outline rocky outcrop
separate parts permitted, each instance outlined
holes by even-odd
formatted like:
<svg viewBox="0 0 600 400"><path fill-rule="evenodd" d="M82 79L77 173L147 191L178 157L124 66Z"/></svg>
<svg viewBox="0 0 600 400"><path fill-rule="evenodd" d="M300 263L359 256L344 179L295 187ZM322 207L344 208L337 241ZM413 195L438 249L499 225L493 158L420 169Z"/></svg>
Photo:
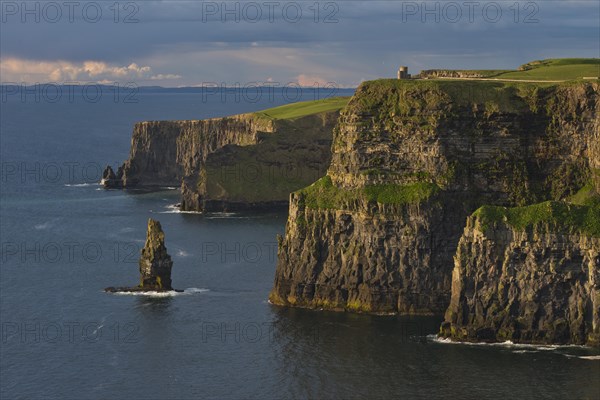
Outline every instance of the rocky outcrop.
<svg viewBox="0 0 600 400"><path fill-rule="evenodd" d="M292 195L285 236L280 241L275 283L269 299L274 304L327 309L410 314L443 314L450 302L453 260L467 217L481 205L518 206L551 199L556 200L572 195L589 180L598 156L594 137L598 131L598 84L574 83L550 86L482 82L417 80L381 80L363 83L342 113L333 137L332 160L326 178Z"/></svg>
<svg viewBox="0 0 600 400"><path fill-rule="evenodd" d="M171 271L173 263L170 256L167 252L164 240L165 238L160 222L149 218L148 222L147 235L144 247L141 252L141 256L139 261L140 281L139 285L135 287L109 287L104 290L108 292L133 292L156 291L172 291Z"/></svg>
<svg viewBox="0 0 600 400"><path fill-rule="evenodd" d="M469 218L455 255L452 279L452 298L440 331L441 336L464 341L504 341L509 340L514 342L600 345L600 232L584 231L551 223L540 223L526 227L512 227L505 217L495 221L487 221L479 211ZM548 203L543 206L551 209L554 215L568 215L582 210L569 210L578 206L556 203ZM595 208L595 214L596 224L600 223L600 208Z"/></svg>
<svg viewBox="0 0 600 400"><path fill-rule="evenodd" d="M105 168L103 172L103 176L100 184L106 188L123 188L123 168L120 166L116 175L111 166L110 165Z"/></svg>

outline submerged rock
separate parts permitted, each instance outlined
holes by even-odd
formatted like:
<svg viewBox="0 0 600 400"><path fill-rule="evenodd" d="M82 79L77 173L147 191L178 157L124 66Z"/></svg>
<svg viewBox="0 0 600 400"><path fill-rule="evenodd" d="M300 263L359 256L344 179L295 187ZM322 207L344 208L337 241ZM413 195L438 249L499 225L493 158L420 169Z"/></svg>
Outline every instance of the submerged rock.
<svg viewBox="0 0 600 400"><path fill-rule="evenodd" d="M171 284L171 272L173 263L164 243L164 234L160 222L152 219L148 220L147 236L144 248L142 250L139 262L140 280L140 284L135 287L109 287L104 290L107 292L133 292L156 291L173 291Z"/></svg>

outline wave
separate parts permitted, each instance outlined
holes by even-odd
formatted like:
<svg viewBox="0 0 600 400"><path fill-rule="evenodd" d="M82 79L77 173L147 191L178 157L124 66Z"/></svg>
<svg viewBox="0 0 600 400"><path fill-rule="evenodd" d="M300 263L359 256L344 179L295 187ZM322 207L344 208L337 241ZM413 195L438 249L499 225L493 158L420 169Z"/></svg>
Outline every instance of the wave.
<svg viewBox="0 0 600 400"><path fill-rule="evenodd" d="M199 288L188 288L184 290L184 293L194 294L195 293L201 293L210 291L209 289Z"/></svg>
<svg viewBox="0 0 600 400"><path fill-rule="evenodd" d="M600 355L596 355L592 356L575 356L580 359L591 360L600 360Z"/></svg>
<svg viewBox="0 0 600 400"><path fill-rule="evenodd" d="M246 216L240 216L236 213L232 212L216 212L210 214L206 216L206 219L219 219L230 218L245 219L249 219L252 217Z"/></svg>
<svg viewBox="0 0 600 400"><path fill-rule="evenodd" d="M524 352L553 351L561 349L589 349L590 347L582 345L541 345L522 343L515 343L509 340L504 342L494 342L490 343L482 342L466 342L454 341L448 338L440 338L437 334L427 335L427 339L435 343L463 345L470 346L479 346L500 347L517 349L521 349L514 352L526 353Z"/></svg>
<svg viewBox="0 0 600 400"><path fill-rule="evenodd" d="M168 209L168 211L159 211L153 213L162 214L203 214L202 212L198 211L183 211L175 204L171 204L164 207Z"/></svg>
<svg viewBox="0 0 600 400"><path fill-rule="evenodd" d="M448 338L440 338L435 334L427 335L428 340L436 343L475 346L498 347L509 350L515 354L520 354L537 353L547 351L570 358L575 358L585 360L600 361L600 355L587 355L573 354L573 350L577 350L579 352L583 350L591 351L592 347L581 345L540 345L521 343L516 343L509 341L494 343L468 342L464 342L454 341ZM567 353L569 350L572 352Z"/></svg>
<svg viewBox="0 0 600 400"><path fill-rule="evenodd" d="M97 186L100 184L98 183L78 183L74 184L66 184L63 186L70 187L82 187Z"/></svg>
<svg viewBox="0 0 600 400"><path fill-rule="evenodd" d="M48 221L41 224L34 225L34 228L37 230L45 230L51 227L52 225L50 221Z"/></svg>
<svg viewBox="0 0 600 400"><path fill-rule="evenodd" d="M187 288L182 292L171 291L163 292L152 291L138 292L116 292L111 294L123 296L139 296L161 298L168 297L172 297L190 295L207 292L209 291L209 289L199 288Z"/></svg>

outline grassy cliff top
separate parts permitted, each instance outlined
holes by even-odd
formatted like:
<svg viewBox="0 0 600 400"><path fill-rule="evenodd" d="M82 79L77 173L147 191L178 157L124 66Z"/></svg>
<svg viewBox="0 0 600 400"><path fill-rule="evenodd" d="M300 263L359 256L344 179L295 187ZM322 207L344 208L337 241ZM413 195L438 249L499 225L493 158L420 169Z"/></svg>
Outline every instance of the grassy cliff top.
<svg viewBox="0 0 600 400"><path fill-rule="evenodd" d="M496 76L496 78L525 80L529 79L536 80L572 80L581 79L585 77L600 77L600 59L593 58L589 59L581 58L572 58L570 59L550 59L531 62L523 65L516 71L502 73Z"/></svg>
<svg viewBox="0 0 600 400"><path fill-rule="evenodd" d="M367 113L385 119L391 116L427 116L433 118L441 117L457 107L466 107L479 110L485 110L486 115L501 112L515 113L544 111L539 107L551 106L566 99L565 94L572 90L597 85L597 81L587 80L573 80L562 82L541 81L537 82L521 81L496 81L476 79L469 80L455 79L417 79L411 80L379 79L364 82L358 87L346 110L361 113Z"/></svg>
<svg viewBox="0 0 600 400"><path fill-rule="evenodd" d="M330 176L325 176L306 188L299 190L297 193L304 196L304 205L313 209L342 209L357 200L368 202L375 202L380 204L401 205L419 203L426 200L439 191L439 187L435 184L423 182L419 182L407 185L398 185L390 184L366 186L362 188L352 189L347 189L339 188L333 184Z"/></svg>
<svg viewBox="0 0 600 400"><path fill-rule="evenodd" d="M497 206L484 206L475 211L473 216L477 217L481 225L484 229L499 222L503 222L514 228L522 230L543 224L555 227L559 232L577 232L590 235L594 237L600 237L600 196L591 181L581 188L578 192L562 201L550 201L519 207L510 208ZM594 175L599 171L593 171Z"/></svg>
<svg viewBox="0 0 600 400"><path fill-rule="evenodd" d="M336 111L341 109L346 106L350 99L350 97L333 97L325 99L310 101L299 102L268 109L254 113L257 116L273 120L284 120L295 119L306 116L325 112Z"/></svg>
<svg viewBox="0 0 600 400"><path fill-rule="evenodd" d="M490 112L496 111L519 112L526 111L530 108L529 103L534 103L539 91L545 88L560 85L556 83L503 82L488 81L440 79L414 80L381 79L362 83L357 90L348 108L356 111L373 113L378 116L392 112L396 115L420 115L425 116L435 114L448 109L453 104L457 106L470 106L477 104L490 108Z"/></svg>
<svg viewBox="0 0 600 400"><path fill-rule="evenodd" d="M561 58L559 59L550 59L534 61L528 63L520 66L518 70L456 70L454 71L472 74L476 74L484 78L515 80L546 80L553 81L576 80L586 77L600 77L600 59L596 58Z"/></svg>
<svg viewBox="0 0 600 400"><path fill-rule="evenodd" d="M482 206L472 215L477 217L484 230L497 223L502 222L518 230L523 230L541 225L548 225L554 227L560 232L577 232L600 238L600 201L590 202L584 205L573 204L565 202L549 201L527 206L510 208L495 206Z"/></svg>

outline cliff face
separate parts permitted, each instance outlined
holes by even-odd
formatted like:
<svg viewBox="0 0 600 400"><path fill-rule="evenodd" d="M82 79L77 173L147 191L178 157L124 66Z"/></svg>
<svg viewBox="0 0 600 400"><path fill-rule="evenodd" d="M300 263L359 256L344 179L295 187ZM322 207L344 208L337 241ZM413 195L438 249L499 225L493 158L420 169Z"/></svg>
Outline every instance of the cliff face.
<svg viewBox="0 0 600 400"><path fill-rule="evenodd" d="M280 242L275 284L269 300L275 304L357 311L442 314L450 302L453 258L468 216L482 204L514 206L570 196L590 180L593 170L598 164L598 85L594 83L555 85L510 84L485 82L380 80L363 84L342 113L333 137L332 160L326 178L292 195L285 237Z"/></svg>
<svg viewBox="0 0 600 400"><path fill-rule="evenodd" d="M512 227L504 219L486 227L482 217L477 213L469 219L459 243L455 258L452 279L452 298L440 332L442 336L469 341L505 341L537 343L583 344L600 345L600 232L586 233L561 228L554 224L539 224L525 229ZM596 222L600 222L600 208L596 208ZM549 203L548 207L560 208L567 206Z"/></svg>
<svg viewBox="0 0 600 400"><path fill-rule="evenodd" d="M328 208L327 205L312 204L321 194L300 192L292 195L286 234L279 248L275 287L271 295L271 301L277 304L379 313L396 313L425 314L442 312L448 301L450 278L443 264L454 252L456 244L453 239L460 228L460 213L450 212L441 205L443 197L435 193L435 188L425 188L410 201L386 204L377 203L369 194L350 199L347 203ZM315 185L331 185L326 178ZM420 189L408 187L408 192Z"/></svg>
<svg viewBox="0 0 600 400"><path fill-rule="evenodd" d="M122 188L162 186L181 186L181 209L189 211L210 211L255 209L269 209L275 206L288 206L289 193L316 181L323 174L329 164L332 132L339 115L339 111L327 111L289 120L270 119L256 114L247 114L205 120L141 122L135 125L129 157L116 176L110 167L104 172L109 178L102 180L106 187Z"/></svg>
<svg viewBox="0 0 600 400"><path fill-rule="evenodd" d="M201 209L208 210L270 209L275 206L283 206L287 207L290 193L317 180L324 174L331 159L331 150L332 132L339 115L338 111L315 114L292 120L277 120L273 122L275 135L262 135L257 144L246 146L227 146L208 155L197 186L197 200Z"/></svg>
<svg viewBox="0 0 600 400"><path fill-rule="evenodd" d="M183 178L197 173L208 154L228 144L246 145L256 143L258 139L258 132L273 132L272 122L256 118L250 114L203 120L177 121L160 121L140 122L135 125L132 140L130 155L123 167L123 181L125 187L142 186L179 186Z"/></svg>

